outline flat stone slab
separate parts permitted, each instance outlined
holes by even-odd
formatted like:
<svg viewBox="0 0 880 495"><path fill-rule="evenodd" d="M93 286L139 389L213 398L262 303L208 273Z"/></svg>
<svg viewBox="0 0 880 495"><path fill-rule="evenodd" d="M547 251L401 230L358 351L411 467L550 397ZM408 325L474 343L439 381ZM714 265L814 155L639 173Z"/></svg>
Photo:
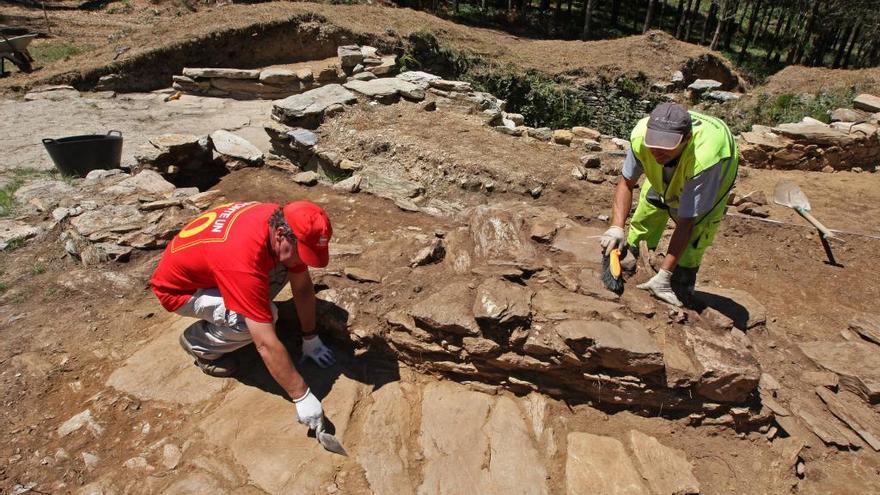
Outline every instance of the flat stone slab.
<svg viewBox="0 0 880 495"><path fill-rule="evenodd" d="M377 78L366 81L362 80L355 80L347 82L343 86L348 89L362 94L368 97L380 100L380 101L395 97L399 95L409 99L418 100L425 99L424 90L417 85L398 78Z"/></svg>
<svg viewBox="0 0 880 495"><path fill-rule="evenodd" d="M693 467L687 458L683 451L662 445L656 438L631 429L628 437L636 465L654 494L700 495L700 486L692 471Z"/></svg>
<svg viewBox="0 0 880 495"><path fill-rule="evenodd" d="M698 79L691 83L688 87L688 89L698 92L703 92L709 90L714 90L720 88L722 85L722 83L718 81L710 79Z"/></svg>
<svg viewBox="0 0 880 495"><path fill-rule="evenodd" d="M211 134L211 139L215 150L221 154L250 163L260 163L263 159L263 153L255 146L245 139L228 131L223 130L219 130Z"/></svg>
<svg viewBox="0 0 880 495"><path fill-rule="evenodd" d="M647 374L661 371L664 366L662 353L653 338L641 325L634 321L623 321L620 326L606 322L594 320L570 320L559 323L556 327L557 334L577 352L582 354L590 361L594 360L599 366L621 371L638 374Z"/></svg>
<svg viewBox="0 0 880 495"><path fill-rule="evenodd" d="M184 68L182 74L187 77L194 78L217 78L240 79L259 79L261 70L247 70L228 68Z"/></svg>
<svg viewBox="0 0 880 495"><path fill-rule="evenodd" d="M773 132L785 135L797 141L813 144L827 146L846 146L854 143L854 138L847 133L821 123L802 122L800 123L785 123L772 128Z"/></svg>
<svg viewBox="0 0 880 495"><path fill-rule="evenodd" d="M834 342L819 341L800 344L801 351L818 366L829 371L836 373L840 376L840 384L845 388L859 395L872 404L880 403L880 356L875 345L867 342L852 341Z"/></svg>
<svg viewBox="0 0 880 495"><path fill-rule="evenodd" d="M143 170L136 175L125 179L114 185L103 190L104 194L131 194L138 191L157 194L169 193L177 189L174 185L163 178L158 172L151 170Z"/></svg>
<svg viewBox="0 0 880 495"><path fill-rule="evenodd" d="M418 392L412 385L395 381L385 385L371 394L372 402L369 408L363 412L358 436L361 440L356 448L351 450L363 469L371 490L375 495L391 495L414 493L416 488L409 474L415 468L409 464L414 445L409 445L407 433L417 428L417 411L407 398L417 396Z"/></svg>
<svg viewBox="0 0 880 495"><path fill-rule="evenodd" d="M322 493L326 484L332 481L337 457L326 452L314 438L307 435L307 428L297 423L295 406L288 400L255 386L236 384L216 409L204 418L199 425L209 441L222 449L227 449L236 462L247 471L248 479L265 492L304 495ZM365 393L365 386L339 374L321 402L326 415L335 427L335 436L345 445L346 432L354 406ZM314 385L313 378L306 378L310 385ZM264 380L273 381L271 377L265 376ZM323 390L317 393L320 398L323 394ZM313 393L318 389L312 386Z"/></svg>
<svg viewBox="0 0 880 495"><path fill-rule="evenodd" d="M304 127L315 127L319 124L325 110L332 105L356 103L357 99L355 94L339 84L330 84L274 102L272 114L283 122L293 126L300 125Z"/></svg>
<svg viewBox="0 0 880 495"><path fill-rule="evenodd" d="M622 443L614 438L577 432L567 434L567 452L565 470L565 489L567 495L649 495L652 493L643 482L641 476L630 458L627 454Z"/></svg>
<svg viewBox="0 0 880 495"><path fill-rule="evenodd" d="M860 94L853 100L853 106L855 109L862 110L873 113L880 112L880 97L869 94Z"/></svg>
<svg viewBox="0 0 880 495"><path fill-rule="evenodd" d="M602 264L602 253L599 247L598 240L604 232L604 229L571 224L566 226L558 231L552 242L552 247L558 250L568 252L574 257L576 262L583 263Z"/></svg>
<svg viewBox="0 0 880 495"><path fill-rule="evenodd" d="M37 235L42 230L38 227L29 225L25 223L17 221L4 219L0 219L0 250L4 250L12 242L28 239Z"/></svg>
<svg viewBox="0 0 880 495"><path fill-rule="evenodd" d="M430 81L440 80L441 77L425 72L419 71L407 71L396 76L398 79L415 84L423 89L427 89L430 85Z"/></svg>
<svg viewBox="0 0 880 495"><path fill-rule="evenodd" d="M122 366L113 372L107 380L105 384L143 400L159 400L175 404L194 404L217 399L228 380L209 377L193 365L193 359L181 349L178 340L181 333L196 320L188 318L172 317L171 322L165 321L157 324L168 329L157 337L149 340L147 344L128 358Z"/></svg>
<svg viewBox="0 0 880 495"><path fill-rule="evenodd" d="M513 400L506 397L496 400L485 394L466 390L462 386L445 382L436 382L428 385L423 392L419 443L424 459L422 470L422 483L416 492L420 495L456 495L468 493L491 494L542 495L548 493L546 469L534 445L530 430L522 412Z"/></svg>

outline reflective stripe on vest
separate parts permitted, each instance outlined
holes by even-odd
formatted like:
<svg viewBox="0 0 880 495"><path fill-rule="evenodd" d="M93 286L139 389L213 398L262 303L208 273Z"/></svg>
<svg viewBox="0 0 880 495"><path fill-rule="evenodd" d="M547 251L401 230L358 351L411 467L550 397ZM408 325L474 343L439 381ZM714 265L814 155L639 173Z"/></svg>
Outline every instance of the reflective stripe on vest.
<svg viewBox="0 0 880 495"><path fill-rule="evenodd" d="M690 139L682 153L670 182L666 184L663 177L663 166L657 162L650 150L644 144L648 118L641 119L633 130L631 136L632 151L641 163L647 179L651 186L669 207L677 208L686 181L722 161L726 161L724 174L717 195L727 195L736 177L738 161L738 152L734 138L725 123L717 118L690 111L694 123Z"/></svg>

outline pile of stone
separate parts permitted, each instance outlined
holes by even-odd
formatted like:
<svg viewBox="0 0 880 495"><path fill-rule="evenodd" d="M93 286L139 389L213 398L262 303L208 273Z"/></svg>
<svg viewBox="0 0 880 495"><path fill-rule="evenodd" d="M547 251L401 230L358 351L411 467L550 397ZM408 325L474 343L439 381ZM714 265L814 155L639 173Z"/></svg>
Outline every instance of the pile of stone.
<svg viewBox="0 0 880 495"><path fill-rule="evenodd" d="M798 123L782 124L772 128L759 125L753 126L751 130L740 135L740 151L744 164L756 168L792 169L829 172L843 170L850 170L855 172L872 171L880 164L880 98L869 95L861 95L854 100L854 109L837 109L831 113L832 124L826 124L808 116Z"/></svg>
<svg viewBox="0 0 880 495"><path fill-rule="evenodd" d="M605 289L600 280L601 259L592 247L602 229L584 227L553 208L514 203L477 207L464 213L465 225L426 240L410 261L413 271L401 281L374 277L385 283L418 285L420 269L432 279L446 280L444 287L431 287L384 315L385 328L377 330L374 323L362 326L358 309L370 295L343 288L332 289L318 296L347 310L345 325L360 342L380 341L394 350L400 359L425 372L440 373L489 388L501 386L522 394L536 389L547 394L640 411L690 414L694 423L735 425L769 423L770 411L745 405L753 402L761 371L743 331L763 325L767 318L761 305L745 293L716 290L706 296L717 301L732 300L749 309L746 317L729 318L721 310L671 311L639 290L626 291L622 297Z"/></svg>
<svg viewBox="0 0 880 495"><path fill-rule="evenodd" d="M385 76L393 74L396 70L397 64L397 59L396 55L384 55L380 53L377 48L369 46L347 45L337 47L337 54L343 71L350 76L356 76L363 73L375 76Z"/></svg>
<svg viewBox="0 0 880 495"><path fill-rule="evenodd" d="M19 206L20 220L11 221L27 227L35 234L60 232L60 238L68 254L82 261L84 265L91 266L110 261L126 261L134 250L162 249L187 221L220 199L219 191L200 192L196 187L180 188L167 181L156 171L146 169L131 176L120 169L91 171L85 178L70 182L52 180L39 180L26 184L17 190L14 197ZM8 244L13 239L5 238L3 243Z"/></svg>
<svg viewBox="0 0 880 495"><path fill-rule="evenodd" d="M173 76L173 89L186 93L206 96L242 99L277 99L300 93L324 84L338 82L343 79L336 66L331 66L323 69L316 75L310 67L294 71L282 68L272 68L247 70L228 68L184 68L182 75Z"/></svg>
<svg viewBox="0 0 880 495"><path fill-rule="evenodd" d="M768 206L768 201L763 191L757 190L744 195L740 195L736 193L729 196L728 200L728 204L736 208L738 212L743 214L762 218L766 218L770 216L770 210Z"/></svg>
<svg viewBox="0 0 880 495"><path fill-rule="evenodd" d="M337 48L339 64L322 68L316 75L312 68L293 70L277 67L249 70L229 68L184 68L182 74L173 76L173 89L186 93L206 96L242 99L280 99L305 92L325 85L345 82L348 75L351 81L368 81L377 77L391 75L396 71L397 59L395 55L382 55L376 48L368 46L346 45Z"/></svg>
<svg viewBox="0 0 880 495"><path fill-rule="evenodd" d="M735 101L741 98L742 94L729 91L725 91L720 89L723 85L721 82L710 79L697 79L687 87L690 100L694 102L702 100L713 100L719 102Z"/></svg>

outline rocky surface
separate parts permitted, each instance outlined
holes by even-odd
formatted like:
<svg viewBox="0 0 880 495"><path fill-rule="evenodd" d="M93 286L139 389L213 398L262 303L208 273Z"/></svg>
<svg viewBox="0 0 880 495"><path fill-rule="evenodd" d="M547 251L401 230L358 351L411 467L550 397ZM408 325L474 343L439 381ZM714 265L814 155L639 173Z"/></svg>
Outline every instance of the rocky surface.
<svg viewBox="0 0 880 495"><path fill-rule="evenodd" d="M740 137L740 152L745 164L757 168L792 169L816 171L826 169L832 170L873 169L880 160L880 143L877 139L880 123L875 115L862 122L835 122L830 125L808 118L799 123L782 124L773 128L762 126L753 126L751 131L742 133Z"/></svg>

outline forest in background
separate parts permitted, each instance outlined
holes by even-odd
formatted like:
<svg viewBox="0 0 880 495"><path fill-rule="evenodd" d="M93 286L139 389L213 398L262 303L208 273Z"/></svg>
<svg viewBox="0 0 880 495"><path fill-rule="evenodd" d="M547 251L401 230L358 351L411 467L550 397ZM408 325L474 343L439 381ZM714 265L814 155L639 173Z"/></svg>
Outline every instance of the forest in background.
<svg viewBox="0 0 880 495"><path fill-rule="evenodd" d="M860 68L877 66L880 61L880 11L877 0L447 0L396 0L397 5L429 11L441 16L472 25L499 28L524 36L569 39L605 39L645 32L650 29L661 29L681 40L721 51L755 82L788 65L820 66L834 68Z"/></svg>

